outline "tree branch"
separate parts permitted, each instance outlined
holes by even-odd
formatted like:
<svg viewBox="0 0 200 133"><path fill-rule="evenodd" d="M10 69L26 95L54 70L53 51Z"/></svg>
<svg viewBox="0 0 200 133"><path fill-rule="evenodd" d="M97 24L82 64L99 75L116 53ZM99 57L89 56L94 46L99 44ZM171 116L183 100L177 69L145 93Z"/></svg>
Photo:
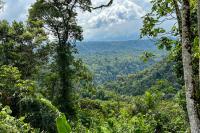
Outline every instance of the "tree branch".
<svg viewBox="0 0 200 133"><path fill-rule="evenodd" d="M97 9L102 9L102 8L111 6L113 2L113 0L111 0L107 3L109 4L103 5L102 5L95 7L89 7L94 10Z"/></svg>
<svg viewBox="0 0 200 133"><path fill-rule="evenodd" d="M179 33L181 37L182 35L182 17L180 9L177 1L175 0L173 0L173 2L176 14L178 22Z"/></svg>

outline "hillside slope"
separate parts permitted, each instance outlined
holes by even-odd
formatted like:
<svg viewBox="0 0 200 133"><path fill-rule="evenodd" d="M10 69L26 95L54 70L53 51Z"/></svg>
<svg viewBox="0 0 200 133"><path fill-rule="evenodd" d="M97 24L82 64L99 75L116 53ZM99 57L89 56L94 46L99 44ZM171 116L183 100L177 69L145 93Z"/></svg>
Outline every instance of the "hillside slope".
<svg viewBox="0 0 200 133"><path fill-rule="evenodd" d="M102 42L82 42L77 44L77 48L79 52L78 57L81 58L91 71L93 73L94 77L94 81L96 84L100 84L104 83L108 81L116 80L118 75L126 75L140 71L145 69L159 61L166 55L166 51L158 50L153 41L147 40L133 40L131 41L124 41ZM154 59L152 59L145 63L140 59L141 55L146 51L148 51L153 53L156 55Z"/></svg>
<svg viewBox="0 0 200 133"><path fill-rule="evenodd" d="M109 89L107 90L112 90L120 94L127 95L131 95L133 96L138 95L142 95L148 89L153 85L154 85L159 81L164 80L169 82L166 84L172 84L174 88L179 89L180 87L180 86L174 73L173 72L173 63L170 63L165 61L161 61L149 68L135 74L130 74L127 76L117 77L119 78L115 81L108 82L105 84L105 88Z"/></svg>

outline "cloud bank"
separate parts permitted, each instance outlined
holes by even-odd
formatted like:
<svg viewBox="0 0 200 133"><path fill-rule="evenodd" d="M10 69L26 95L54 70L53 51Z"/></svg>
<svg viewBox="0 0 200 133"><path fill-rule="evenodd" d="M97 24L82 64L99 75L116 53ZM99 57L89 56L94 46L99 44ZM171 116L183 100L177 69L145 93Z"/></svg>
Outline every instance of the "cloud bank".
<svg viewBox="0 0 200 133"><path fill-rule="evenodd" d="M84 31L84 37L86 41L93 40L123 40L136 39L138 38L139 30L142 24L142 22L141 18L146 12L149 9L150 5L149 0L114 0L114 1L113 5L107 8L96 10L91 13L79 11L78 20L78 24L82 26ZM21 21L25 21L28 13L28 8L29 8L31 4L35 2L35 0L5 0L6 3L4 7L4 11L0 13L0 19L7 19L10 23L14 20ZM94 6L107 3L110 0L92 0Z"/></svg>
<svg viewBox="0 0 200 133"><path fill-rule="evenodd" d="M88 13L79 12L79 16L78 19L81 26L83 27L85 40L115 40L138 39L139 37L139 30L142 26L142 22L141 17L145 15L150 6L149 0L142 0L144 1L138 0L114 0L114 3L110 7ZM99 5L103 3L105 4L108 0L102 0L98 2L97 1L93 3L95 4L93 5Z"/></svg>
<svg viewBox="0 0 200 133"><path fill-rule="evenodd" d="M110 25L123 23L125 22L134 20L135 18L139 18L143 16L145 13L145 12L140 6L129 0L121 0L116 2L109 8L105 8L107 9L103 10L89 19L88 24L93 28L99 28L105 26L110 26Z"/></svg>

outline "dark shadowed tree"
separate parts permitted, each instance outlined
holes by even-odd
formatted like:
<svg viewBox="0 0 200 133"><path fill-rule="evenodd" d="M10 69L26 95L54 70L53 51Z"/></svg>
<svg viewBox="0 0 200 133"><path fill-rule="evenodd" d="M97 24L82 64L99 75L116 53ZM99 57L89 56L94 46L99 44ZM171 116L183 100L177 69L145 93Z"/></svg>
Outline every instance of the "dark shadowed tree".
<svg viewBox="0 0 200 133"><path fill-rule="evenodd" d="M29 20L42 20L44 23L44 28L45 28L49 31L51 36L55 39L52 40L56 43L55 50L55 58L57 66L57 70L59 79L59 87L56 91L58 92L57 99L58 99L56 102L61 111L67 113L74 113L73 109L71 97L71 92L73 87L72 80L73 76L75 72L73 71L75 70L73 65L74 59L73 55L76 51L75 46L75 42L83 40L82 31L82 27L78 26L76 18L77 16L77 8L78 8L84 11L91 11L92 9L96 9L106 7L112 4L112 0L106 5L102 5L98 7L92 7L92 4L90 0L37 0L30 10Z"/></svg>
<svg viewBox="0 0 200 133"><path fill-rule="evenodd" d="M21 22L17 22L15 21L11 24L9 24L6 20L2 20L0 23L0 65L11 65L17 67L21 71L23 79L28 78L32 78L33 74L37 72L39 65L43 64L46 59L47 61L48 50L46 49L48 45L43 45L43 42L45 42L47 38L45 33L43 29L40 28L40 24L42 24L38 21L34 21L25 24Z"/></svg>

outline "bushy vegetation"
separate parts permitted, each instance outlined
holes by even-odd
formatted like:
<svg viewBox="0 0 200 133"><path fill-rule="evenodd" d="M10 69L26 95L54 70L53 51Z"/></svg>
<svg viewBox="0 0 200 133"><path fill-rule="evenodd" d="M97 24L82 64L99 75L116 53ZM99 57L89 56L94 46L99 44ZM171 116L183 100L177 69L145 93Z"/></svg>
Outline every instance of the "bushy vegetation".
<svg viewBox="0 0 200 133"><path fill-rule="evenodd" d="M23 119L25 118L22 117L18 119L17 119L9 114L13 113L12 112L8 106L5 106L3 109L1 106L0 117L0 132L3 133L12 133L10 132L15 133L36 133L36 129L31 128L30 124L25 123Z"/></svg>
<svg viewBox="0 0 200 133"><path fill-rule="evenodd" d="M137 132L141 133L160 132L189 132L189 128L186 117L187 117L183 108L179 101L184 101L184 96L180 97L179 92L169 91L164 90L161 86L157 85L153 86L141 96L128 96L118 95L113 92L105 92L107 95L107 99L101 99L101 97L92 96L92 98L81 98L79 101L79 107L78 116L80 124L74 128L74 132L103 132L118 133L125 132L130 133ZM165 86L172 90L173 86ZM171 96L169 95L174 94Z"/></svg>
<svg viewBox="0 0 200 133"><path fill-rule="evenodd" d="M143 70L148 67L151 66L162 59L167 53L166 51L157 49L153 41L149 40L137 40L135 41L127 41L99 42L82 42L77 44L78 54L77 56L81 58L82 59L84 63L86 63L88 67L93 74L93 79L96 85L97 84L101 84L106 82L115 80L120 76L126 76L126 75L135 73L139 71ZM144 63L142 59L142 56L145 51L153 52L155 56Z"/></svg>
<svg viewBox="0 0 200 133"><path fill-rule="evenodd" d="M105 83L105 87L110 90L114 90L114 91L123 95L130 95L134 96L135 95L139 95L144 94L146 90L148 90L151 86L156 84L159 80L163 79L163 82L159 82L161 83L159 84L163 86L163 89L170 85L171 85L177 89L175 90L182 88L180 82L176 76L173 70L174 63L173 62L169 62L161 61L156 64L144 70L134 74L129 74L126 76L121 76L117 77L117 80Z"/></svg>
<svg viewBox="0 0 200 133"><path fill-rule="evenodd" d="M89 0L77 0L73 1L57 0L37 0L30 8L28 18L26 22L15 22L10 23L5 20L0 20L0 127L0 133L69 133L73 132L78 133L190 133L190 129L186 107L185 90L183 86L183 67L181 63L180 45L179 41L162 37L157 45L162 49L171 50L169 56L166 51L157 49L153 42L149 40L114 42L91 42L75 43L83 39L82 29L77 22L77 11L79 10L92 12L91 10L110 6L113 1L99 7L92 7L92 2ZM164 33L164 29L154 27L158 21L148 15L158 15L157 19L166 15L161 9L158 0L153 0L152 14L147 14L144 18L144 27L141 31L143 36L149 35L155 37L160 33ZM194 69L199 67L195 61L199 58L195 57L192 63ZM198 71L194 71L195 83L197 83L197 75ZM165 6L167 1L162 1L161 6ZM173 13L173 9L168 8L167 12ZM176 26L172 31L177 33ZM195 93L193 96L199 100ZM49 35L53 38L49 40ZM0 0L0 9L2 3Z"/></svg>
<svg viewBox="0 0 200 133"><path fill-rule="evenodd" d="M147 133L156 131L167 132L189 132L186 113L185 112L185 104L183 95L181 95L181 88L177 89L177 87L174 83L174 76L170 74L172 65L167 65L167 68L159 71L152 71L152 69L160 66L163 62L157 64L153 67L145 70L147 74L147 81L151 78L153 82L143 88L140 85L140 96L135 96L139 93L121 93L113 89L107 89L109 83L109 88L113 87L114 88L120 86L121 82L127 80L117 79L115 85L107 82L106 86L100 85L102 86L95 87L92 83L91 77L89 72L86 68L79 72L74 80L76 84L74 84L76 89L73 93L76 113L69 123L65 124L66 130L63 129L62 123L63 118L60 118L61 115L60 111L48 100L50 100L54 103L50 96L52 90L44 89L44 87L52 87L47 84L53 81L48 80L49 76L48 72L44 79L46 84L39 84L35 81L31 80L22 80L20 72L16 67L5 65L1 66L0 72L1 84L1 100L2 106L7 106L1 110L2 131L8 132L11 130L18 132L39 132L43 131L50 132L63 132L58 129L62 129L65 131L80 132L98 132L96 133L107 132L116 133L125 132L129 133L136 132L145 132ZM138 74L140 78L134 79L129 79L129 81L144 81L141 79L146 79L143 75L144 72L139 72ZM128 88L129 84L125 84L128 86L122 88ZM58 126L57 123L61 123L61 126ZM168 73L170 77L165 77ZM58 118L61 122L56 122ZM11 124L16 125L11 128ZM80 64L79 67L84 68ZM167 74L166 70L170 70ZM42 85L39 89L38 85ZM138 89L130 89L134 91ZM64 118L64 123L67 121ZM157 72L160 74L155 74Z"/></svg>

